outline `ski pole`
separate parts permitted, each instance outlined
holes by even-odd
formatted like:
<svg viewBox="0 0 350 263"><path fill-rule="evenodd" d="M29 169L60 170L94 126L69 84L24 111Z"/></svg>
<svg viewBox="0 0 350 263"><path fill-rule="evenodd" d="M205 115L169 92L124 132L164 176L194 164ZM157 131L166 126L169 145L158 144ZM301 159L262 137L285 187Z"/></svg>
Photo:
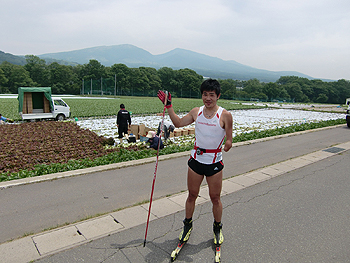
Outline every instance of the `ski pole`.
<svg viewBox="0 0 350 263"><path fill-rule="evenodd" d="M165 95L163 114L160 129L159 138L157 151L155 168L152 186L151 193L149 208L148 213L147 222L146 226L145 237L143 246L145 247L148 230L150 215L152 202L154 190L155 183L157 170L158 166L159 154L160 145L161 137L163 129L164 120L166 107L167 99L167 91Z"/></svg>

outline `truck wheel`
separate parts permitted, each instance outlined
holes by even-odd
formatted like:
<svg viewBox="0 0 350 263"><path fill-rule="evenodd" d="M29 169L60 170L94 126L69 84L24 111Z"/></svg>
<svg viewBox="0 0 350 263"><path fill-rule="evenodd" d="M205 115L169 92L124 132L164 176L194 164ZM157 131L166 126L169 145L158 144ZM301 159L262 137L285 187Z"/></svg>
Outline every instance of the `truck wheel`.
<svg viewBox="0 0 350 263"><path fill-rule="evenodd" d="M56 120L58 121L62 121L65 120L65 116L62 114L60 114L56 116Z"/></svg>
<svg viewBox="0 0 350 263"><path fill-rule="evenodd" d="M347 127L349 127L350 129L350 122L347 122Z"/></svg>

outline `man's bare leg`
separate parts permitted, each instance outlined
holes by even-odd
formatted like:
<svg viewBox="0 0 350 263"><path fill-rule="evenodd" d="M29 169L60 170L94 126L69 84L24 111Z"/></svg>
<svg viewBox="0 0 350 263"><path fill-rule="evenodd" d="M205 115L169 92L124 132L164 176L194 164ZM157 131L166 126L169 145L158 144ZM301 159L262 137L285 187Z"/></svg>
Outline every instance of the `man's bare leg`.
<svg viewBox="0 0 350 263"><path fill-rule="evenodd" d="M195 206L195 202L198 196L200 190L200 186L203 180L204 176L196 173L190 168L188 168L187 182L188 190L188 197L186 201L185 208L185 215L188 219L192 217L194 212Z"/></svg>
<svg viewBox="0 0 350 263"><path fill-rule="evenodd" d="M222 175L223 177L222 171L220 171L212 176L206 177L209 189L209 196L210 196L213 207L212 209L213 213L214 219L216 222L221 222L223 209L221 199L220 197L222 188Z"/></svg>

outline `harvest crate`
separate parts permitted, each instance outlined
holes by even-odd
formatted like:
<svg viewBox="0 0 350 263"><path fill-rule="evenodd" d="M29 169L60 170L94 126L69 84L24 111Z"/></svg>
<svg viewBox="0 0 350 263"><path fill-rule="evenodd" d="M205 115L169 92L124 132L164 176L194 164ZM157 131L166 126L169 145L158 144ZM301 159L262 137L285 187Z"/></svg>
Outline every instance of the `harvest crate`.
<svg viewBox="0 0 350 263"><path fill-rule="evenodd" d="M131 134L135 135L136 139L138 139L139 133L139 125L132 124L128 130L128 133Z"/></svg>
<svg viewBox="0 0 350 263"><path fill-rule="evenodd" d="M139 126L138 133L141 138L141 136L145 136L148 134L146 133L145 132L145 124L140 124Z"/></svg>
<svg viewBox="0 0 350 263"><path fill-rule="evenodd" d="M188 135L188 130L186 129L182 129L181 131L181 135L184 136L184 135Z"/></svg>
<svg viewBox="0 0 350 263"><path fill-rule="evenodd" d="M30 92L24 92L23 110L23 112L22 110L23 114L28 114L33 113L32 95L32 93Z"/></svg>
<svg viewBox="0 0 350 263"><path fill-rule="evenodd" d="M45 96L43 92L43 97L44 107L43 111L44 109L44 113L48 113L52 112L50 110L50 103L49 101Z"/></svg>
<svg viewBox="0 0 350 263"><path fill-rule="evenodd" d="M188 132L188 134L195 134L195 128L187 128Z"/></svg>
<svg viewBox="0 0 350 263"><path fill-rule="evenodd" d="M177 137L181 136L182 134L182 130L180 129L175 129L174 132L174 136Z"/></svg>

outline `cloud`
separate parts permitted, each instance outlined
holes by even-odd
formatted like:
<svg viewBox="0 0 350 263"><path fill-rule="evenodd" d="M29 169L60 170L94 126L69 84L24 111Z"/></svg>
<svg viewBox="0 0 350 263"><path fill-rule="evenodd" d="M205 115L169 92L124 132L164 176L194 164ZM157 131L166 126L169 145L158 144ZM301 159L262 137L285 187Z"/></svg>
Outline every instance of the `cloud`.
<svg viewBox="0 0 350 263"><path fill-rule="evenodd" d="M154 0L122 0L116 1L102 0L98 1L36 0L30 2L21 0L3 2L0 11L0 29L4 36L0 41L0 47L2 51L14 54L39 54L72 50L103 45L133 44L154 54L160 54L178 47L221 58L225 60L233 60L254 67L271 70L295 70L318 78L350 79L349 52L350 36L348 32L350 25L350 2L346 0L293 0Z"/></svg>

